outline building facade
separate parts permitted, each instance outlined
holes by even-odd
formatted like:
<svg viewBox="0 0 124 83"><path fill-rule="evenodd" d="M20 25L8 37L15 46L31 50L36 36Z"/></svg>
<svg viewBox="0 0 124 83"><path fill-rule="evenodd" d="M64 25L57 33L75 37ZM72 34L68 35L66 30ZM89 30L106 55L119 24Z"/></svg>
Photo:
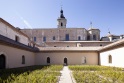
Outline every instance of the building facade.
<svg viewBox="0 0 124 83"><path fill-rule="evenodd" d="M67 19L64 16L62 8L60 12L60 17L57 19L58 23L57 28L40 29L21 29L21 31L27 35L31 39L38 44L42 45L43 43L48 42L55 41L53 42L60 41L99 41L100 39L100 31L101 30L90 27L87 31L85 28L66 28L67 23Z"/></svg>

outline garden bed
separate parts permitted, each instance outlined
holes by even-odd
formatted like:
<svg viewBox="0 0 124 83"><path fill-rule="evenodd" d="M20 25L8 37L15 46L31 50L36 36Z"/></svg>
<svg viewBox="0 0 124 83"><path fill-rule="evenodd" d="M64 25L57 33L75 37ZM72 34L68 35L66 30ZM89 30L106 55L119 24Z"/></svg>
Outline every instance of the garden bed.
<svg viewBox="0 0 124 83"><path fill-rule="evenodd" d="M49 66L35 66L20 68L8 69L0 70L0 83L56 83L58 80L59 75L60 77L60 71L62 70L63 66L61 65L53 65Z"/></svg>
<svg viewBox="0 0 124 83"><path fill-rule="evenodd" d="M77 83L124 83L124 71L123 73L122 68L111 67L101 66L84 65L75 65L77 66L73 65L75 66L69 66L69 69L73 70L72 71L73 76L75 79Z"/></svg>

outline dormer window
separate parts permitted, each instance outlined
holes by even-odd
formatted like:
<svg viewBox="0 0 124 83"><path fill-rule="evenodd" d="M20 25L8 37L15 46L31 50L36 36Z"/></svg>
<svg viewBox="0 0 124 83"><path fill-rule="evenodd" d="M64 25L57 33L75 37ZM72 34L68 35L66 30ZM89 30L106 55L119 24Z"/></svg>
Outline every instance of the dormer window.
<svg viewBox="0 0 124 83"><path fill-rule="evenodd" d="M18 42L19 42L19 36L15 36L15 41Z"/></svg>

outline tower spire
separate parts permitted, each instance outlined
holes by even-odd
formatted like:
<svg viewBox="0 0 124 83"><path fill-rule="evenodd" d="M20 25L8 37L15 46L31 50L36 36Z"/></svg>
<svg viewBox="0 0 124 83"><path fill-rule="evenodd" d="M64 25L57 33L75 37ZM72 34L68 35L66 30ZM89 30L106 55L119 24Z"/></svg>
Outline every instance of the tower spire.
<svg viewBox="0 0 124 83"><path fill-rule="evenodd" d="M63 8L62 0L61 1L60 5L61 7L60 14L60 18L66 18L64 16L62 6Z"/></svg>
<svg viewBox="0 0 124 83"><path fill-rule="evenodd" d="M61 6L60 17L61 18L65 18L63 14L63 11Z"/></svg>
<svg viewBox="0 0 124 83"><path fill-rule="evenodd" d="M67 21L65 17L64 16L62 6L61 4L60 16L57 20L58 22L58 28L66 28Z"/></svg>

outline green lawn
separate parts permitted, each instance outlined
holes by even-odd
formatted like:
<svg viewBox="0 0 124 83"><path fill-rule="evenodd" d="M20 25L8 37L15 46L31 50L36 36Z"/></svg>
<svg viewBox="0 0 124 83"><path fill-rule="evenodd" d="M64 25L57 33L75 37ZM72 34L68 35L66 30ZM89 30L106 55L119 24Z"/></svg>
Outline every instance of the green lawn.
<svg viewBox="0 0 124 83"><path fill-rule="evenodd" d="M123 73L122 68L110 67L102 66L98 66L84 65L75 65L77 66L73 65L75 66L69 66L69 70L70 69L74 72L72 72L75 79L77 83L124 83L124 71Z"/></svg>
<svg viewBox="0 0 124 83"><path fill-rule="evenodd" d="M0 70L0 83L56 83L58 80L59 75L60 77L60 70L62 70L63 66L61 65L53 65L49 66L33 66L21 68L8 69Z"/></svg>

